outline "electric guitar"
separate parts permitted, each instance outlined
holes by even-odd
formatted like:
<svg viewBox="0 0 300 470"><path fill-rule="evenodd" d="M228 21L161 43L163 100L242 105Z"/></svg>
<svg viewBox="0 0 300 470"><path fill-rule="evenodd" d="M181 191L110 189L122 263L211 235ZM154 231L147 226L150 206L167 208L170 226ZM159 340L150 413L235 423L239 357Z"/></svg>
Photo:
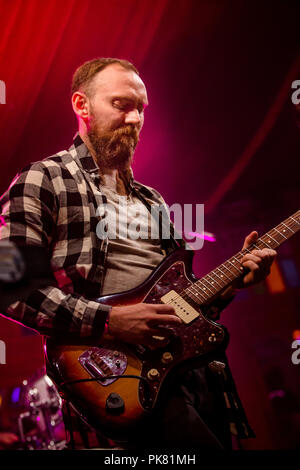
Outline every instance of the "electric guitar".
<svg viewBox="0 0 300 470"><path fill-rule="evenodd" d="M240 262L243 256L254 249L270 248L275 249L300 229L300 210L261 237L249 247L236 254L201 279L196 279L192 271L193 252L182 248L175 251L165 258L144 282L138 287L119 294L107 295L96 299L101 303L113 306L132 305L140 302L169 304L173 306L177 315L182 319L182 324L172 327L173 333L167 345L154 350L140 345L125 344L109 338L99 344L89 344L86 339L84 344L72 344L50 338L46 340L46 355L48 363L48 373L68 400L86 421L102 434L115 440L125 440L157 405L164 384L176 371L185 370L195 365L206 364L226 348L229 336L225 328L211 319L208 314L210 306L231 283L245 274Z"/></svg>

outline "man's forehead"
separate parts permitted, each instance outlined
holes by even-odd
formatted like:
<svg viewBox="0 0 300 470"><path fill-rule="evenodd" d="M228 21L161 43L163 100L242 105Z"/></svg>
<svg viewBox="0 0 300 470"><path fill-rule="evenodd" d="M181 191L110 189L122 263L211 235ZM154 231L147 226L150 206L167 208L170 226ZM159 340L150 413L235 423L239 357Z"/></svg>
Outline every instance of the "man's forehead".
<svg viewBox="0 0 300 470"><path fill-rule="evenodd" d="M147 96L145 86L143 82L139 76L133 70L127 69L118 64L111 64L101 71L96 75L94 81L94 85L97 91L104 92L115 92L119 90L125 90L131 90L140 94Z"/></svg>

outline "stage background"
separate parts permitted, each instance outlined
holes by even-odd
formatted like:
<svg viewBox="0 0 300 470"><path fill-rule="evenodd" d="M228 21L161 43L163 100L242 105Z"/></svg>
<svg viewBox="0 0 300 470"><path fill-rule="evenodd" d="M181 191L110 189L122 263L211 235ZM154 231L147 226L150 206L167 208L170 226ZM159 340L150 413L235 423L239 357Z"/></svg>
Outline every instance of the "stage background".
<svg viewBox="0 0 300 470"><path fill-rule="evenodd" d="M150 103L133 167L136 179L159 190L170 205L174 203L205 203L205 230L216 235L216 242L205 242L204 247L195 254L195 273L200 276L205 274L241 248L245 236L254 228L262 234L299 209L299 167L300 133L296 106L292 103L292 82L300 77L299 40L299 2L288 1L110 0L63 0L0 0L0 79L6 83L6 104L0 104L0 191L5 191L16 173L29 162L41 159L70 146L76 130L76 121L70 105L70 81L75 68L83 62L98 56L126 58L136 65L147 87ZM300 448L300 401L299 384L300 366L292 363L292 342L300 328L300 282L299 235L280 248L276 264L269 281L241 293L223 314L222 320L230 331L231 339L228 354L238 389L257 438L239 443L245 449ZM6 364L0 364L0 389L10 390L43 365L41 339L37 334L2 317L0 321L0 339L6 342Z"/></svg>

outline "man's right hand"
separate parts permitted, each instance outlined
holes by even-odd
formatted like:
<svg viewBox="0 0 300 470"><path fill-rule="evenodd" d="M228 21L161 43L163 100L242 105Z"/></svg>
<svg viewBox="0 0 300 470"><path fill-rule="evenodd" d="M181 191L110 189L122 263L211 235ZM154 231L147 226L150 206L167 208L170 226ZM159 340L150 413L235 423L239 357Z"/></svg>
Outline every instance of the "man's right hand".
<svg viewBox="0 0 300 470"><path fill-rule="evenodd" d="M176 316L174 308L171 305L138 303L138 304L116 307L112 307L110 314L108 326L108 333L114 337L122 341L133 344L142 344L142 345L155 348L164 345L168 338L173 332L171 327L182 324L181 319ZM164 337L165 341L154 338L152 336Z"/></svg>

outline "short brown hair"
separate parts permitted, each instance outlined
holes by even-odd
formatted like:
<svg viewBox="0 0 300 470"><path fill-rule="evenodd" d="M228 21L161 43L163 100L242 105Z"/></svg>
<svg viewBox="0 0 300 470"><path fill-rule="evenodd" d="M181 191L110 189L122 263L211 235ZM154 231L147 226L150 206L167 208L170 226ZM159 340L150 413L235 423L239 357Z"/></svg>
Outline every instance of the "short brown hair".
<svg viewBox="0 0 300 470"><path fill-rule="evenodd" d="M128 61L123 59L111 58L95 58L84 63L78 67L73 75L71 87L71 94L81 89L88 94L90 91L90 85L93 79L97 73L103 70L107 66L115 63L120 65L126 69L134 71L135 73L139 75L138 71L133 64Z"/></svg>

